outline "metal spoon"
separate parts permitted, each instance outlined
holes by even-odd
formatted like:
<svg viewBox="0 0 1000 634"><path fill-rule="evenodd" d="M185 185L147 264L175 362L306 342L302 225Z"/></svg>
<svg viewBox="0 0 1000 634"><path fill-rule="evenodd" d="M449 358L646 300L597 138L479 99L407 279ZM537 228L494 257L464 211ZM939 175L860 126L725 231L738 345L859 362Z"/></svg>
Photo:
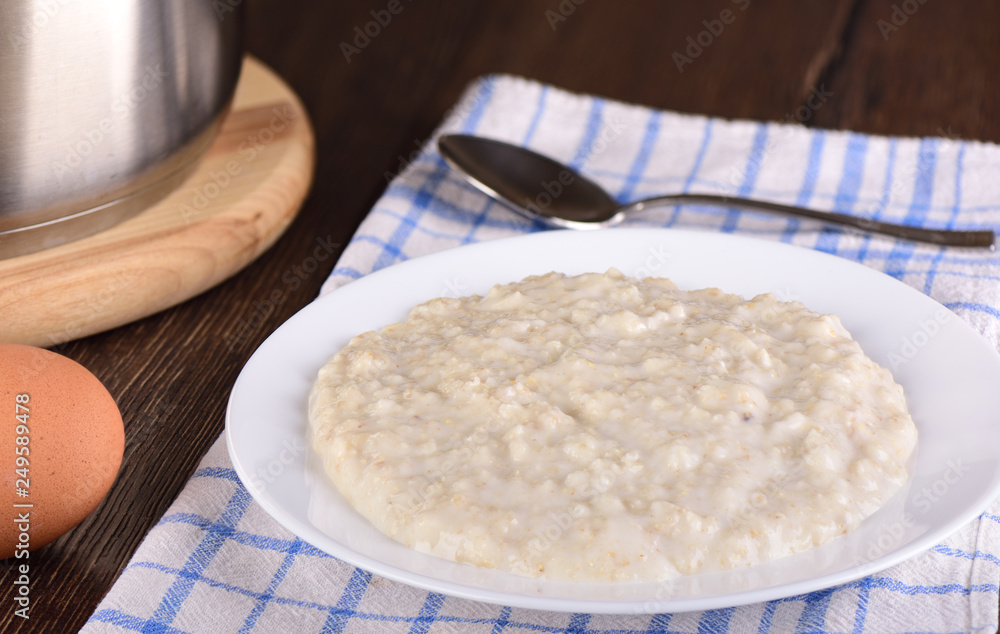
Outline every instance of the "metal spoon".
<svg viewBox="0 0 1000 634"><path fill-rule="evenodd" d="M471 184L529 219L541 219L551 225L574 229L591 229L612 226L621 222L628 213L659 205L694 204L744 208L792 215L910 240L948 246L993 247L995 239L994 231L952 231L897 225L860 217L734 197L704 194L678 194L654 197L622 205L618 203L602 188L561 163L522 147L491 139L467 135L446 135L439 138L438 147L446 161L461 172Z"/></svg>

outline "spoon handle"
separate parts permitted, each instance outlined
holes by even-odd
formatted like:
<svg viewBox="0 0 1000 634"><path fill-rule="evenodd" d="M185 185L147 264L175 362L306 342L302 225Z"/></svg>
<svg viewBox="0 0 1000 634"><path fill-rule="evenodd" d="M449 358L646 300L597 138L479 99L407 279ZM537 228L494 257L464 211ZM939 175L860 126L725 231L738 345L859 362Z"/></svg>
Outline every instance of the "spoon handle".
<svg viewBox="0 0 1000 634"><path fill-rule="evenodd" d="M764 201L717 195L701 194L676 194L646 199L629 205L629 209L639 210L653 205L676 204L699 204L729 207L735 207L774 212L848 226L867 232L872 232L915 241L947 246L978 247L993 247L995 240L995 233L989 230L973 231L962 231L924 228L887 223L871 219L832 212L825 212Z"/></svg>

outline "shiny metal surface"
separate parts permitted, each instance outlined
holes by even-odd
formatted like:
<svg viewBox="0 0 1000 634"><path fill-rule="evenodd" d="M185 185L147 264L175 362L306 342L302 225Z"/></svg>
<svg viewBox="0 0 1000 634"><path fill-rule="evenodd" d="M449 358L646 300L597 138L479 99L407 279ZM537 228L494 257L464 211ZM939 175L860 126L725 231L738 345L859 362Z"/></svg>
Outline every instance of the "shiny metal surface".
<svg viewBox="0 0 1000 634"><path fill-rule="evenodd" d="M210 142L231 99L242 66L243 0L156 0L3 0L0 4L0 244L0 257L12 257L89 235L134 214L164 196L181 181Z"/></svg>
<svg viewBox="0 0 1000 634"><path fill-rule="evenodd" d="M654 206L686 204L741 208L807 218L868 233L877 233L908 240L940 245L994 249L996 238L992 230L968 231L934 229L894 224L862 217L730 196L692 193L666 195L620 204L598 185L559 162L523 147L477 136L453 134L440 137L437 145L444 159L463 174L469 183L529 219L542 220L553 226L574 229L594 229L617 225L629 214Z"/></svg>

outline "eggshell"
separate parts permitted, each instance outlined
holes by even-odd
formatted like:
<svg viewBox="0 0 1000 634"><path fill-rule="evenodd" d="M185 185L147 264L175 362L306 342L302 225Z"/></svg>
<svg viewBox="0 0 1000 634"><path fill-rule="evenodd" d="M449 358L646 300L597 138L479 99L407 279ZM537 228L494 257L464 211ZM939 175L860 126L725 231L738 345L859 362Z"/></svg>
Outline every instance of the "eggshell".
<svg viewBox="0 0 1000 634"><path fill-rule="evenodd" d="M124 427L117 405L102 383L83 366L57 353L25 345L0 344L0 558L27 557L27 552L50 543L77 525L99 504L113 484L121 464L124 448ZM18 495L18 489L27 492L26 496Z"/></svg>

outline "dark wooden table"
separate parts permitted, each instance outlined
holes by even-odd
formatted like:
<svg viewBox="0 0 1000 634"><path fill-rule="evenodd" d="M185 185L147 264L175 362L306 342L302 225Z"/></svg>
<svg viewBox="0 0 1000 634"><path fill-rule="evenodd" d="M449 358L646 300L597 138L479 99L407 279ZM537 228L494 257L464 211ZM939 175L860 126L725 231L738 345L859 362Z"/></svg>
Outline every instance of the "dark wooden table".
<svg viewBox="0 0 1000 634"><path fill-rule="evenodd" d="M343 247L385 186L384 173L396 171L401 158L421 146L466 85L481 73L515 73L571 89L668 109L727 117L800 121L806 125L886 134L950 136L1000 142L1000 3L990 0L947 3L940 0L710 0L606 2L575 0L427 2L400 1L401 10L367 42L355 36L390 0L248 0L247 49L279 72L300 95L311 114L317 136L318 161L315 185L297 220L275 246L238 275L197 298L139 322L59 347L58 351L89 367L115 396L124 416L127 437L124 464L111 493L92 515L68 535L32 555L30 626L13 616L14 568L5 561L0 584L0 627L5 631L74 631L82 625L120 573L146 533L177 495L222 429L229 390L245 361L270 332L313 298L335 262L330 258L294 289L283 282L283 274L302 262L317 238L328 238ZM258 304L277 290L285 299L270 315L249 319Z"/></svg>

